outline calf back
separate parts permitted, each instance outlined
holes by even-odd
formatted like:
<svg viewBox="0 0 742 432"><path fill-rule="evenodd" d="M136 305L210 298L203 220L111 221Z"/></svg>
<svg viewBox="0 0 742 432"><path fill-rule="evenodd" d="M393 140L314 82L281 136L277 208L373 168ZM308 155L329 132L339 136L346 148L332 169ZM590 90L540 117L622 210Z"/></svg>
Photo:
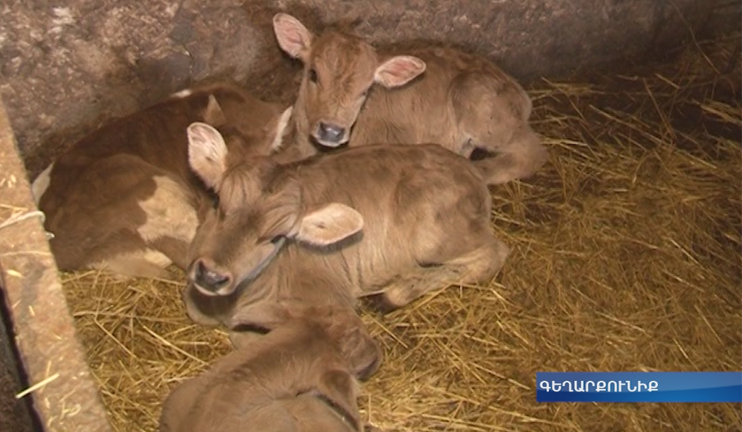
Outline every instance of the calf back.
<svg viewBox="0 0 742 432"><path fill-rule="evenodd" d="M359 416L356 400L358 390L353 371L364 363L354 353L370 349L378 349L352 310L323 308L299 309L293 308L293 313L300 309L302 316L292 315L283 327L278 328L249 346L236 351L216 361L208 371L183 383L174 389L164 403L160 423L162 432L198 431L203 432L228 432L244 430L246 425L255 430L320 432L325 430L346 432L359 430Z"/></svg>
<svg viewBox="0 0 742 432"><path fill-rule="evenodd" d="M476 276L476 280L485 279L502 264L508 249L493 237L489 227L490 196L480 171L468 161L436 145L414 146L362 146L285 166L262 159L227 169L228 174L218 187L221 208L209 214L197 233L191 246L190 284L185 294L190 316L200 322L220 322L232 327L245 323L262 327L266 320L265 307L287 300L308 304L351 304L353 298L385 291L396 278L404 291L406 282L418 283L428 290L443 282L442 278L404 280L403 276L434 266L444 269L451 263L461 264L460 258L484 248L487 254L482 259L491 261L491 266ZM309 212L333 202L350 207L363 216L363 231L329 248L308 247L300 241L291 243L275 256L275 239L291 235ZM192 288L199 283L198 268L205 258L215 273L227 274L228 285L219 288L217 297Z"/></svg>
<svg viewBox="0 0 742 432"><path fill-rule="evenodd" d="M485 146L489 140L500 141L492 144L503 144L510 141L514 132L528 123L532 108L531 102L524 90L517 82L493 64L481 58L448 48L430 48L410 51L409 54L424 61L426 65L425 72L412 82L401 87L390 89L377 85L372 88L352 128L349 145L356 146L380 143L437 143L456 153L467 156L476 145ZM479 127L473 129L470 124L475 120L481 121ZM486 137L479 130L491 130L490 136ZM316 107L307 106L307 110L316 110ZM485 111L487 118L478 112Z"/></svg>
<svg viewBox="0 0 742 432"><path fill-rule="evenodd" d="M201 207L209 202L206 189L189 168L186 127L194 121L204 121L214 124L227 125L243 138L241 142L245 148L258 153L270 153L280 113L280 106L262 102L235 86L227 84L215 84L180 92L166 100L142 111L103 126L73 145L54 162L47 171L49 183L45 190L36 187L39 208L46 214L45 228L55 236L50 243L60 269L77 270L118 259L119 271L126 273L129 266L133 275L156 276L157 270L139 266L126 259L151 252L158 254L158 265L163 267L172 260L182 267L186 264L187 245L195 232Z"/></svg>

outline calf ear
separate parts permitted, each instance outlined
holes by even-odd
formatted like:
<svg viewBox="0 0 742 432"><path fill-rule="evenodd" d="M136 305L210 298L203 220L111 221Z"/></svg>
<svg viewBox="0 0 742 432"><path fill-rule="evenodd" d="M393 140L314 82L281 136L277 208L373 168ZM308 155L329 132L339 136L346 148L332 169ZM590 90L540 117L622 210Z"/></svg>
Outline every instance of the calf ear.
<svg viewBox="0 0 742 432"><path fill-rule="evenodd" d="M304 216L300 221L296 232L292 234L296 239L316 246L329 246L347 238L360 231L363 227L364 222L361 214L355 210L345 205L338 203L331 203Z"/></svg>
<svg viewBox="0 0 742 432"><path fill-rule="evenodd" d="M293 16L283 13L278 13L273 18L273 25L278 44L289 55L294 58L298 58L304 62L306 62L308 58L311 46L313 36L301 22Z"/></svg>
<svg viewBox="0 0 742 432"><path fill-rule="evenodd" d="M424 61L416 57L410 56L397 56L387 60L376 69L374 78L375 82L380 84L387 88L392 88L401 86L407 83L421 74L425 71L426 65Z"/></svg>
<svg viewBox="0 0 742 432"><path fill-rule="evenodd" d="M189 145L188 150L189 164L192 169L205 183L209 187L214 187L221 179L226 169L226 159L228 151L223 137L215 128L207 124L199 122L190 124L187 130Z"/></svg>
<svg viewBox="0 0 742 432"><path fill-rule="evenodd" d="M378 345L366 330L361 326L356 327L340 341L342 354L349 363L350 368L356 378L362 381L364 381L371 377L378 369L382 360L382 352Z"/></svg>

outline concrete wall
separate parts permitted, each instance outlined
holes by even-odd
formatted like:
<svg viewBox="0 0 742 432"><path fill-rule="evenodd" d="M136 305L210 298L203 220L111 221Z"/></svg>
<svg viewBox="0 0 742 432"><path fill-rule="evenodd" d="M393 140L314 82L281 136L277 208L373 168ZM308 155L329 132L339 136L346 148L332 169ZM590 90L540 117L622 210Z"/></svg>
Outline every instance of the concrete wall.
<svg viewBox="0 0 742 432"><path fill-rule="evenodd" d="M505 70L523 80L543 75L554 76L585 66L658 47L674 46L694 33L739 26L740 1L720 0L339 0L299 0L290 4L285 0L140 0L68 0L60 3L43 0L12 0L3 2L0 26L0 92L6 103L25 162L33 174L38 171L65 145L109 118L129 113L193 82L216 76L227 76L251 86L261 86L260 96L289 101L296 84L291 78L297 70L278 50L270 29L270 18L276 10L290 11L318 30L321 23L344 18L364 17L357 31L379 45L408 40L449 41L498 61Z"/></svg>

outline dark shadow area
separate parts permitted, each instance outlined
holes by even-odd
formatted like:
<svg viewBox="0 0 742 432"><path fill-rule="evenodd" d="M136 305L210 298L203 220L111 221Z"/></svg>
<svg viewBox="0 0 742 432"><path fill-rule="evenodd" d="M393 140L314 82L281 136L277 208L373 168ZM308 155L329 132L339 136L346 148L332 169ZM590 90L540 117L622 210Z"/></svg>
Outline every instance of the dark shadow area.
<svg viewBox="0 0 742 432"><path fill-rule="evenodd" d="M19 352L14 342L15 338L6 300L4 288L0 279L0 431L15 432L43 432L43 428L33 408L32 398L30 394L20 399L16 399L15 395L29 387L28 379L22 365Z"/></svg>

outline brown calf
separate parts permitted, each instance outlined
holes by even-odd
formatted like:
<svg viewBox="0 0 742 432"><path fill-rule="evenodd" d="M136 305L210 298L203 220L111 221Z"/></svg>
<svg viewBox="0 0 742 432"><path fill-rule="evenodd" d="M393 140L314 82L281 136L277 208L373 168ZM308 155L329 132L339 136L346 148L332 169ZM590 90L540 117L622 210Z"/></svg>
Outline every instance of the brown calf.
<svg viewBox="0 0 742 432"><path fill-rule="evenodd" d="M187 272L189 283L184 294L190 317L203 324L224 324L233 329L243 326L269 329L280 324L272 306L286 300L309 305L333 304L353 307L357 297L379 294L387 310L402 306L431 290L453 283L487 283L500 270L510 249L493 236L490 227L491 198L484 178L490 178L488 159L474 163L437 145L363 146L280 166L268 157L234 158L217 129L197 122L188 128L192 167L219 195L218 207L207 214L191 245L192 261Z"/></svg>
<svg viewBox="0 0 742 432"><path fill-rule="evenodd" d="M76 143L47 168L34 182L33 191L40 209L46 214L45 229L54 235L50 244L59 267L64 270L77 270L85 268L107 268L117 274L156 277L172 262L185 269L187 263L187 247L195 233L204 202L208 206L211 201L199 178L189 168L186 129L194 120L220 126L229 126L243 137L243 144L257 154L268 154L281 139L277 131L284 127L290 114L290 109L281 114L281 107L258 100L236 86L225 84L215 84L178 92L166 100L149 108L106 125Z"/></svg>
<svg viewBox="0 0 742 432"><path fill-rule="evenodd" d="M365 379L375 371L379 362L379 349L363 327L353 310L335 310L328 308L311 308L306 310L297 309L288 313L285 324L250 345L233 352L215 362L208 371L183 383L174 389L164 403L160 423L160 432L235 432L249 430L270 432L357 432L362 430L357 404L358 386L355 377Z"/></svg>
<svg viewBox="0 0 742 432"><path fill-rule="evenodd" d="M346 32L328 31L315 37L294 17L279 12L273 19L274 29L280 47L291 56L300 60L305 64L303 77L293 113L297 139L305 149L311 149L310 138L323 146L336 147L347 142L350 147L380 143L437 143L467 158L477 146L496 155L497 164L490 183L497 184L529 176L545 163L547 156L545 148L528 123L532 108L531 101L521 86L490 61L452 49L434 48L417 50L401 56L382 55L362 39Z"/></svg>

